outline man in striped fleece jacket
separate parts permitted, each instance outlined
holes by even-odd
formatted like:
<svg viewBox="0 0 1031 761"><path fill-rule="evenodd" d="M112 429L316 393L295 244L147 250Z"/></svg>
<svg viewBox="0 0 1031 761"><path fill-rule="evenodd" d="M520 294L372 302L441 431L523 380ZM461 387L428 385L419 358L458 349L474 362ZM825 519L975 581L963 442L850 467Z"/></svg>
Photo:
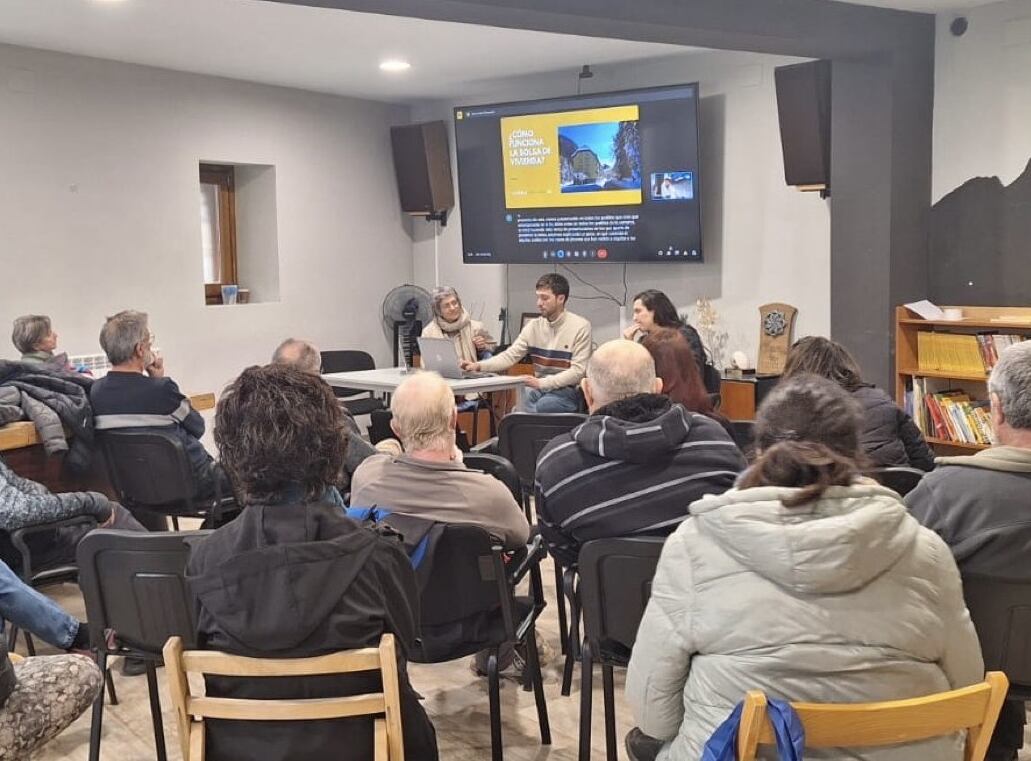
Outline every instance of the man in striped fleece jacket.
<svg viewBox="0 0 1031 761"><path fill-rule="evenodd" d="M746 464L742 455L721 424L706 416L690 412L659 393L662 385L649 352L637 343L618 339L602 345L590 360L583 388L591 414L585 422L571 432L554 438L539 455L536 476L536 507L542 532L551 554L565 566L576 565L581 544L599 538L668 535L688 516L688 505L706 494L719 494L731 488Z"/></svg>
<svg viewBox="0 0 1031 761"><path fill-rule="evenodd" d="M461 362L462 370L497 372L506 370L527 355L531 357L535 375L526 377L524 382L528 389L520 406L522 411L546 413L576 412L579 405L577 386L584 377L592 346L591 325L587 320L566 310L566 305L569 295L569 284L564 276L554 273L547 273L538 280L535 287L537 309L541 316L528 323L508 349L495 357L477 362Z"/></svg>

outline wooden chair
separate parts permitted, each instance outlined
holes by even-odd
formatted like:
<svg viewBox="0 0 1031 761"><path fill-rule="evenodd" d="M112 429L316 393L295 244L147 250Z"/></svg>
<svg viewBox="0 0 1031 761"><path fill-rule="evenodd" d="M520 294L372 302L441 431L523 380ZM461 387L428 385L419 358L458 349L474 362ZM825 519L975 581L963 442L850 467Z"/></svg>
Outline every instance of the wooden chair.
<svg viewBox="0 0 1031 761"><path fill-rule="evenodd" d="M292 659L263 659L238 656L216 651L184 651L182 639L178 636L169 638L163 650L169 689L176 713L183 761L203 761L205 752L205 718L268 721L320 720L369 715L374 717L374 761L403 761L404 756L397 663L394 636L388 633L382 636L379 647L345 651L323 656ZM219 698L193 695L187 678L189 673L252 678L336 674L374 670L382 671L383 692L332 698L281 700Z"/></svg>
<svg viewBox="0 0 1031 761"><path fill-rule="evenodd" d="M966 730L965 761L983 761L1002 705L1007 693L1008 681L1003 672L988 672L983 682L964 688L917 698L894 701L850 704L791 703L804 727L806 748L841 747L870 747L923 740ZM766 696L761 692L751 691L745 696L738 738L738 761L755 761L758 745L772 745L775 741L766 710Z"/></svg>

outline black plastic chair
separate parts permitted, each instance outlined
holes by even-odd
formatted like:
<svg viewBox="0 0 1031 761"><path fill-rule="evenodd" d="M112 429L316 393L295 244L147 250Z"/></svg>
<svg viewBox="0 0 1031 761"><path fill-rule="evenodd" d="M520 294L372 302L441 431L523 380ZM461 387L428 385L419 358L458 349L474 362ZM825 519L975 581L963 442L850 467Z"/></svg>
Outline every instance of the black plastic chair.
<svg viewBox="0 0 1031 761"><path fill-rule="evenodd" d="M159 761L167 761L156 670L161 661L162 648L170 636L181 636L188 649L196 646L194 608L183 577L190 550L184 539L193 536L203 536L208 532L148 533L99 529L90 533L78 544L77 557L91 640L101 670L107 679L109 657L118 655L145 660L156 751ZM89 753L89 761L99 761L104 699L102 694L94 704ZM114 631L109 641L108 630Z"/></svg>
<svg viewBox="0 0 1031 761"><path fill-rule="evenodd" d="M78 567L74 562L50 564L43 564L34 557L32 547L35 537L45 537L64 528L80 528L83 534L97 527L97 519L89 514L71 518L0 532L8 540L1 542L10 546L19 556L20 564L11 568L26 584L37 589L53 584L78 581ZM33 640L29 631L22 631L28 655L33 657L36 653ZM13 651L19 629L11 625L9 632L9 648ZM113 703L117 702L112 686L109 684Z"/></svg>
<svg viewBox="0 0 1031 761"><path fill-rule="evenodd" d="M321 352L322 373L354 372L375 369L375 362L372 356L366 352L358 350L334 350ZM375 396L374 392L333 386L334 395L342 400L342 404L355 416L369 414L373 411L385 409L384 402ZM366 394L366 398L350 398Z"/></svg>
<svg viewBox="0 0 1031 761"><path fill-rule="evenodd" d="M530 498L533 493L537 461L542 450L552 439L577 427L586 420L586 415L578 413L533 414L526 413L512 413L503 418L499 426L498 439L499 454L509 460L515 468L521 482L522 496L521 500L528 522L534 523L530 507ZM566 608L563 593L563 567L553 558L554 564L561 651L565 655L569 650Z"/></svg>
<svg viewBox="0 0 1031 761"><path fill-rule="evenodd" d="M627 667L637 631L651 592L651 585L665 538L621 538L595 540L584 544L579 555L579 594L584 626L581 667L582 671L579 760L588 761L591 755L591 726L593 690L593 666L596 662L602 666L607 760L617 760L613 673L614 666Z"/></svg>
<svg viewBox="0 0 1031 761"><path fill-rule="evenodd" d="M510 461L503 457L487 453L470 452L463 455L463 461L467 468L481 471L497 479L506 485L517 503L522 504L522 486L518 474Z"/></svg>
<svg viewBox="0 0 1031 761"><path fill-rule="evenodd" d="M918 485L925 474L924 471L915 468L898 466L899 467L883 467L870 470L867 474L881 484L897 492L900 496L904 497Z"/></svg>
<svg viewBox="0 0 1031 761"><path fill-rule="evenodd" d="M1003 671L1010 681L1009 699L1031 700L1031 580L1014 580L971 574L963 574L964 596L981 645L986 671Z"/></svg>
<svg viewBox="0 0 1031 761"><path fill-rule="evenodd" d="M195 498L198 488L184 445L172 431L116 429L97 434L104 452L110 479L120 502L131 511L170 516L175 530L179 530L178 517L213 517L216 526L221 524L224 515L237 509L233 496L217 494L207 499Z"/></svg>
<svg viewBox="0 0 1031 761"><path fill-rule="evenodd" d="M732 438L739 449L747 455L754 449L755 437L755 421L751 420L731 420L730 425Z"/></svg>
<svg viewBox="0 0 1031 761"><path fill-rule="evenodd" d="M535 633L536 620L544 606L539 576L531 575L531 598L516 598L514 590L546 553L538 536L522 558L506 564L506 554L500 543L481 528L464 524L449 524L443 529L432 556L423 561L432 563L430 574L421 596L421 629L417 644L410 656L411 661L421 663L442 663L488 650L488 687L493 761L502 761L503 755L498 657L500 648L505 645L522 645L526 652L526 663L535 697L542 745L551 745L551 736Z"/></svg>

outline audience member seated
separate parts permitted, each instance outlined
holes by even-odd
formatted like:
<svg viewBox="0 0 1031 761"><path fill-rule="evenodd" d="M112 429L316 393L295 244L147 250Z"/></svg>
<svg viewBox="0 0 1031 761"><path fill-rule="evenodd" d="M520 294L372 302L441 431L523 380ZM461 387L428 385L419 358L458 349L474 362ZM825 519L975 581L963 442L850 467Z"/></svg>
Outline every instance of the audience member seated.
<svg viewBox="0 0 1031 761"><path fill-rule="evenodd" d="M205 429L203 418L192 408L188 399L171 378L165 377L164 359L153 350L154 337L149 331L147 313L127 310L108 318L100 334L100 343L112 366L107 375L93 384L90 394L97 431L116 429L157 430L172 430L182 443L190 462L197 486L196 498L203 499L219 495L230 496L231 490L222 471L200 441ZM167 525L163 515L140 515L150 530L163 530Z"/></svg>
<svg viewBox="0 0 1031 761"><path fill-rule="evenodd" d="M863 380L857 362L842 345L824 337L806 337L797 341L789 350L783 375L785 380L801 374L814 374L835 382L851 394L862 408L863 418L860 440L862 449L875 466L908 466L927 471L934 469L934 454L908 413L898 407L886 393Z"/></svg>
<svg viewBox="0 0 1031 761"><path fill-rule="evenodd" d="M624 338L641 342L647 335L659 329L669 329L679 331L688 343L705 387L714 394L719 391L719 373L709 362L702 340L696 329L680 316L671 300L664 292L654 289L648 289L635 295L632 308L633 320L623 333Z"/></svg>
<svg viewBox="0 0 1031 761"><path fill-rule="evenodd" d="M592 356L582 386L591 415L583 425L552 440L541 453L537 465L536 505L541 531L553 556L569 567L576 564L582 543L597 538L668 535L688 516L687 505L706 494L719 494L730 488L745 465L744 457L719 423L702 414L696 414L659 393L662 385L649 352L637 343L620 340L604 343Z"/></svg>
<svg viewBox="0 0 1031 761"><path fill-rule="evenodd" d="M59 335L53 331L50 317L43 315L24 315L13 320L12 341L21 354L20 360L27 363L44 364L55 369L71 370L66 354L55 354Z"/></svg>
<svg viewBox="0 0 1031 761"><path fill-rule="evenodd" d="M919 521L939 534L951 548L961 573L1031 582L1031 513L1027 497L1031 490L1031 343L1021 343L1006 349L1001 355L988 382L995 445L973 455L938 458L938 469L925 476L905 500L912 514ZM1015 759L1024 742L1025 707L1022 701L1010 700L1005 703L996 726L988 756L990 761Z"/></svg>
<svg viewBox="0 0 1031 761"><path fill-rule="evenodd" d="M342 419L347 435L347 443L345 449L344 466L334 484L344 494L349 491L353 474L362 461L376 452L376 448L361 436L360 430L351 413L341 404ZM277 347L272 358L272 364L291 366L317 377L321 376L321 352L313 343L300 339L288 338Z"/></svg>
<svg viewBox="0 0 1031 761"><path fill-rule="evenodd" d="M186 577L197 606L200 646L255 657L304 657L376 645L384 632L394 633L403 654L411 648L418 631L419 604L412 567L398 539L360 526L321 498L343 464L341 409L329 386L317 378L287 366L250 367L226 389L218 403L214 435L225 468L244 507L240 517L194 543ZM207 722L207 758L223 761L262 759L266 761L327 761L372 745L372 723L365 717L321 722ZM381 691L378 673L274 679L206 678L207 696L259 699L319 698ZM399 657L399 675L406 759L437 759L435 733L410 684L403 658Z"/></svg>
<svg viewBox="0 0 1031 761"><path fill-rule="evenodd" d="M99 668L88 656L76 655L43 656L20 659L13 663L8 654L6 640L0 636L0 759L26 759L70 725L93 703L102 688L102 676Z"/></svg>
<svg viewBox="0 0 1031 761"><path fill-rule="evenodd" d="M477 362L461 361L462 370L503 372L529 354L533 364L534 376L524 376L525 385L528 389L520 405L521 411L544 413L576 412L580 406L577 386L584 376L592 345L591 325L587 320L566 310L570 291L568 281L561 275L549 273L540 277L536 284L536 305L541 316L527 323L509 349L494 357Z"/></svg>
<svg viewBox="0 0 1031 761"><path fill-rule="evenodd" d="M756 429L760 458L741 477L738 488L719 496L708 496L690 506L691 517L666 541L629 665L625 692L639 727L626 738L632 759L653 758L657 752L670 761L694 761L702 756L702 746L747 690L756 689L781 700L849 703L918 697L980 682L984 673L978 640L964 602L959 572L944 542L910 515L896 493L861 476L860 407L839 385L819 377L802 375L780 383L760 407ZM964 745L953 736L920 743L862 750L848 756L859 761L960 761Z"/></svg>
<svg viewBox="0 0 1031 761"><path fill-rule="evenodd" d="M0 459L0 532L0 560L14 568L21 568L21 557L6 533L14 530L82 516L93 516L101 527L141 531L146 530L125 508L97 492L73 492L54 494L41 484L19 476ZM91 528L84 526L68 526L35 534L27 539L34 567L44 569L66 564L74 564L77 543Z"/></svg>
<svg viewBox="0 0 1031 761"><path fill-rule="evenodd" d="M711 397L702 380L690 345L682 331L664 328L659 328L649 332L640 342L654 359L657 375L662 381L661 393L691 412L705 415L719 422L730 435L731 431L729 420L714 410Z"/></svg>
<svg viewBox="0 0 1031 761"><path fill-rule="evenodd" d="M443 523L462 523L480 526L503 541L506 548L515 549L525 545L529 536L529 528L522 510L506 486L492 476L465 468L455 442L457 413L451 389L437 373L421 372L404 379L391 398L392 428L404 446L404 455L377 454L364 461L355 472L352 483L351 504L358 507L382 507L398 513L413 515Z"/></svg>
<svg viewBox="0 0 1031 761"><path fill-rule="evenodd" d="M34 635L53 646L67 651L89 651L90 643L87 625L71 616L53 601L22 581L19 577L6 563L0 562L0 641L6 642L7 638L3 636L5 622Z"/></svg>
<svg viewBox="0 0 1031 761"><path fill-rule="evenodd" d="M423 328L421 336L431 338L448 338L453 340L459 360L476 363L481 358L488 357L497 344L480 321L473 320L463 306L457 292L453 287L443 286L434 289L432 296L433 321Z"/></svg>

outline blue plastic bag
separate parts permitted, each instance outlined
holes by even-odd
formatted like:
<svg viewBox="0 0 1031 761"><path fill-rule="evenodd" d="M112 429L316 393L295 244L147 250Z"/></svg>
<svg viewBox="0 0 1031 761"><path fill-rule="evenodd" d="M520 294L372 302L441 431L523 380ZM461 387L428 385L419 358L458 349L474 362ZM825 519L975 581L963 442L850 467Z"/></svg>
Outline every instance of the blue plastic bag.
<svg viewBox="0 0 1031 761"><path fill-rule="evenodd" d="M798 716L788 703L783 701L767 699L767 714L774 730L779 761L803 761L804 745L804 729ZM737 741L743 707L743 703L739 702L728 717L715 731L704 746L701 761L737 761Z"/></svg>

